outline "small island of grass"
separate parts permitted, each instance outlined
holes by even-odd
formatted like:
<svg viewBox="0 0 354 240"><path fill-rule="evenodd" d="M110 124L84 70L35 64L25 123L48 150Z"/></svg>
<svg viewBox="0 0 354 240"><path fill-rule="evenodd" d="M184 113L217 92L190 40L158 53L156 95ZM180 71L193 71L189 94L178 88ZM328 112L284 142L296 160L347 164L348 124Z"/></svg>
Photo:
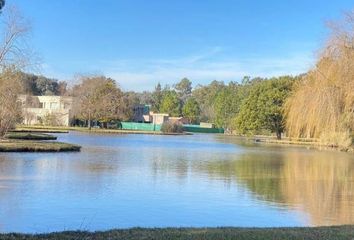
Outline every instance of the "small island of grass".
<svg viewBox="0 0 354 240"><path fill-rule="evenodd" d="M11 139L24 140L57 140L57 137L55 136L43 133L25 132L10 132L5 135L6 140L7 139Z"/></svg>
<svg viewBox="0 0 354 240"><path fill-rule="evenodd" d="M28 140L27 140L2 139L4 140L0 140L0 152L63 152L76 151L80 151L81 147L81 146L76 145L67 143L59 142L40 141Z"/></svg>
<svg viewBox="0 0 354 240"><path fill-rule="evenodd" d="M62 142L52 141L57 140L56 136L42 132L36 131L28 131L27 129L24 131L16 129L6 133L0 140L0 152L76 152L81 150L81 146Z"/></svg>
<svg viewBox="0 0 354 240"><path fill-rule="evenodd" d="M49 127L51 128L43 127L39 128L35 126L31 126L31 128L25 127L19 127L11 131L13 132L17 132L26 133L30 132L31 133L68 133L70 132L66 129L68 128Z"/></svg>

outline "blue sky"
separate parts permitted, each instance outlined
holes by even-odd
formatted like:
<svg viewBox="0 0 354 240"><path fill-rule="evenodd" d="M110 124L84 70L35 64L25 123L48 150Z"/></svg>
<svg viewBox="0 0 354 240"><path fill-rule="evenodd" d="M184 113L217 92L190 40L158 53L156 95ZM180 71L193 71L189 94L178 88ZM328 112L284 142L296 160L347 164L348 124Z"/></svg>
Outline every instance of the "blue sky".
<svg viewBox="0 0 354 240"><path fill-rule="evenodd" d="M124 90L151 90L158 81L164 84L172 84L187 76L195 84L206 84L215 79L226 81L240 81L244 75L266 77L287 74L296 74L304 72L313 66L317 51L324 42L327 32L325 25L326 20L338 19L344 11L354 8L353 0L321 1L317 0L277 1L199 0L95 0L7 0L7 5L15 4L30 21L32 26L32 44L41 59L40 73L52 77L72 82L76 74L103 74L117 80Z"/></svg>

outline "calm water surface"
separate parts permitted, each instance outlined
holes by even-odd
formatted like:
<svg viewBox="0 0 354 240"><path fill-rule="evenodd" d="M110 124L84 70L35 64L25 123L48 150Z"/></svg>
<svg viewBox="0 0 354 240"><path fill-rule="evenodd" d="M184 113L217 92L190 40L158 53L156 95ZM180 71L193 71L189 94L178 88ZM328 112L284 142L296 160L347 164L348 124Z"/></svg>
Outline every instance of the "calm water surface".
<svg viewBox="0 0 354 240"><path fill-rule="evenodd" d="M0 232L46 232L66 230L99 230L139 226L143 227L190 226L307 226L349 224L354 224L354 154L326 151L310 150L305 148L264 145L243 142L239 138L215 135L171 136L130 135L110 135L90 134L73 132L69 134L59 134L59 140L83 145L81 153L0 153Z"/></svg>

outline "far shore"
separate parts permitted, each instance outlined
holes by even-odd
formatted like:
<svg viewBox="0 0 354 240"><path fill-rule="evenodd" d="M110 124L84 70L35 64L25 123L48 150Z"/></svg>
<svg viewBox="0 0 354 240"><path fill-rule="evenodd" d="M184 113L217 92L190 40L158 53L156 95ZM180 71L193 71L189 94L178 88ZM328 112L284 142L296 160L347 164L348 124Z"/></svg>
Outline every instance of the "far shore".
<svg viewBox="0 0 354 240"><path fill-rule="evenodd" d="M191 135L191 133L184 132L182 133L166 133L159 131L150 131L132 130L112 129L92 128L90 129L86 127L69 127L47 126L35 126L21 125L17 127L15 131L19 131L38 132L56 133L54 132L58 131L58 133L64 133L70 131L90 132L95 133L103 133L124 134L138 134L159 135L170 135L174 136L183 135Z"/></svg>
<svg viewBox="0 0 354 240"><path fill-rule="evenodd" d="M15 132L27 132L50 133L67 133L70 131L76 131L92 133L100 133L123 134L136 134L159 135L169 135L173 136L188 135L192 135L193 133L186 132L180 133L166 133L159 131L151 131L131 130L113 129L91 128L91 130L85 127L70 127L48 126L38 126L20 125L16 128ZM347 152L354 152L354 145L348 147L344 147L332 145L321 143L318 139L296 138L289 138L285 137L279 140L274 136L261 135L247 136L231 134L224 134L227 136L233 136L248 139L246 140L262 143L276 144L312 147L318 149L327 149L340 151Z"/></svg>
<svg viewBox="0 0 354 240"><path fill-rule="evenodd" d="M279 140L274 136L260 135L248 136L232 134L227 134L227 136L230 136L242 138L252 142L268 144L277 144L286 145L301 146L305 146L317 149L321 149L332 150L347 152L354 152L354 145L348 147L344 147L332 145L327 145L329 144L322 143L317 139L311 138L313 139L301 138L291 138L285 137Z"/></svg>
<svg viewBox="0 0 354 240"><path fill-rule="evenodd" d="M323 239L334 240L354 239L354 226L346 225L348 226L309 227L277 228L247 228L229 227L207 228L142 228L120 229L94 232L82 231L67 231L44 234L26 234L16 233L0 234L0 239L6 240L27 239L31 240L48 239L87 239L85 240L98 239L133 240L145 239L164 240L168 239L173 240L181 239L197 240L201 239L205 240L226 239L235 239L243 240L250 239L257 240L290 239L294 240L298 239L315 240Z"/></svg>
<svg viewBox="0 0 354 240"><path fill-rule="evenodd" d="M335 150L346 152L354 152L354 146L345 147L333 145L329 145L324 143L322 143L315 139L290 139L286 138L279 140L274 138L268 137L253 137L253 140L256 142L268 143L275 144L296 145L313 147L318 149Z"/></svg>

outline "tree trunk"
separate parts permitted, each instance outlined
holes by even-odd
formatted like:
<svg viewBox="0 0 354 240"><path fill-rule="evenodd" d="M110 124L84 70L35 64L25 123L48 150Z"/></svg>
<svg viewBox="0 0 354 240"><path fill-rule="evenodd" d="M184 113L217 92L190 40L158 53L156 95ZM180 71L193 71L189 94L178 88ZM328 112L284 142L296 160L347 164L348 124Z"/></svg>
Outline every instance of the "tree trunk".
<svg viewBox="0 0 354 240"><path fill-rule="evenodd" d="M88 129L91 130L91 115L89 112L88 125Z"/></svg>
<svg viewBox="0 0 354 240"><path fill-rule="evenodd" d="M280 140L281 140L281 131L277 130L276 133L277 139Z"/></svg>

